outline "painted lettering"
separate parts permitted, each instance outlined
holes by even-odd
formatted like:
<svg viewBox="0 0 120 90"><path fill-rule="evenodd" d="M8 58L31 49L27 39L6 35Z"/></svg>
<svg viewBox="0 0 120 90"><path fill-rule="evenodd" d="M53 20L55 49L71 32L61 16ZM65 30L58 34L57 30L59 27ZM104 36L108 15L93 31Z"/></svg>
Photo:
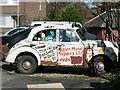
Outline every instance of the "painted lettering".
<svg viewBox="0 0 120 90"><path fill-rule="evenodd" d="M56 60L56 57L52 57L52 60Z"/></svg>
<svg viewBox="0 0 120 90"><path fill-rule="evenodd" d="M75 52L58 52L58 55L65 56L71 56L75 55Z"/></svg>
<svg viewBox="0 0 120 90"><path fill-rule="evenodd" d="M55 52L52 50L48 51L47 50L47 54Z"/></svg>
<svg viewBox="0 0 120 90"><path fill-rule="evenodd" d="M55 56L55 54L53 53L46 56L49 58Z"/></svg>
<svg viewBox="0 0 120 90"><path fill-rule="evenodd" d="M71 51L72 50L77 51L80 50L84 50L82 48L72 47Z"/></svg>
<svg viewBox="0 0 120 90"><path fill-rule="evenodd" d="M51 47L47 47L47 51L48 50L52 49L52 45Z"/></svg>
<svg viewBox="0 0 120 90"><path fill-rule="evenodd" d="M42 53L46 51L46 49L40 49L39 52Z"/></svg>
<svg viewBox="0 0 120 90"><path fill-rule="evenodd" d="M41 55L42 57L48 55L46 53L42 53Z"/></svg>
<svg viewBox="0 0 120 90"><path fill-rule="evenodd" d="M59 47L59 50L64 52L65 51L70 51L70 48L62 47L63 48Z"/></svg>
<svg viewBox="0 0 120 90"><path fill-rule="evenodd" d="M57 60L59 61L57 62L70 62L70 58L61 58Z"/></svg>
<svg viewBox="0 0 120 90"><path fill-rule="evenodd" d="M82 56L83 55L83 51L76 51L76 55Z"/></svg>

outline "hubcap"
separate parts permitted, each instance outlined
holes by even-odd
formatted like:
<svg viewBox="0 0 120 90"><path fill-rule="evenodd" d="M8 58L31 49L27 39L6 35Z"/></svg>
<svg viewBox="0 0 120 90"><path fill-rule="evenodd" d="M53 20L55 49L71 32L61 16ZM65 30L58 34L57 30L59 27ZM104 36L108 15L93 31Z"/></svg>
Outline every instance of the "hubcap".
<svg viewBox="0 0 120 90"><path fill-rule="evenodd" d="M23 61L23 68L26 69L26 70L31 68L31 63L29 61L25 61L24 63Z"/></svg>
<svg viewBox="0 0 120 90"><path fill-rule="evenodd" d="M104 69L104 64L102 62L98 62L100 63L97 63L96 68L98 71L103 71Z"/></svg>

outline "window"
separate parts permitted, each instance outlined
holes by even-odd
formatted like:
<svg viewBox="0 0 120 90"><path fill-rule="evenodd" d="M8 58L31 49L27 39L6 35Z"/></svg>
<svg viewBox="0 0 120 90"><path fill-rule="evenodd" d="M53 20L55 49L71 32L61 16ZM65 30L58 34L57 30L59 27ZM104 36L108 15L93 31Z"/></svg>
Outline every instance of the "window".
<svg viewBox="0 0 120 90"><path fill-rule="evenodd" d="M0 5L18 5L19 4L19 0L0 0Z"/></svg>
<svg viewBox="0 0 120 90"><path fill-rule="evenodd" d="M60 30L59 33L59 42L78 42L79 40L79 39L76 34L73 30Z"/></svg>
<svg viewBox="0 0 120 90"><path fill-rule="evenodd" d="M42 10L41 5L41 0L39 0L39 10Z"/></svg>
<svg viewBox="0 0 120 90"><path fill-rule="evenodd" d="M36 34L33 39L33 41L42 41L51 42L55 42L56 40L56 30L54 29L50 30L47 30L41 31Z"/></svg>
<svg viewBox="0 0 120 90"><path fill-rule="evenodd" d="M11 17L12 16L7 15L9 16L1 15L0 16L0 27L13 27L13 21Z"/></svg>
<svg viewBox="0 0 120 90"><path fill-rule="evenodd" d="M0 4L7 4L7 0L0 0Z"/></svg>

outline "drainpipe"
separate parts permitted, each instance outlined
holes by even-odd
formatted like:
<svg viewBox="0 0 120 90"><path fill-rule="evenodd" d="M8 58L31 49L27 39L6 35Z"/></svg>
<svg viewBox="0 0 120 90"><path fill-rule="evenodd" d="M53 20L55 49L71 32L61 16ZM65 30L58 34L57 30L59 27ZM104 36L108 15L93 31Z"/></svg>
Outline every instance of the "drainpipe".
<svg viewBox="0 0 120 90"><path fill-rule="evenodd" d="M17 26L19 26L19 0L18 0L17 5L18 3L17 8Z"/></svg>

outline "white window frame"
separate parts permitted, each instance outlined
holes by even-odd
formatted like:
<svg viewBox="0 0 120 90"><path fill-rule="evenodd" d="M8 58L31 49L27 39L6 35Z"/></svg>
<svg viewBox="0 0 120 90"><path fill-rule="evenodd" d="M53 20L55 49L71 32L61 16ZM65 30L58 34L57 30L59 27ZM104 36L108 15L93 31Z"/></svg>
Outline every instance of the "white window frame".
<svg viewBox="0 0 120 90"><path fill-rule="evenodd" d="M39 0L39 9L41 12L42 8L42 0Z"/></svg>
<svg viewBox="0 0 120 90"><path fill-rule="evenodd" d="M0 6L4 6L11 5L19 5L19 0L5 0L7 1L3 0L1 1L0 2Z"/></svg>
<svg viewBox="0 0 120 90"><path fill-rule="evenodd" d="M14 25L14 23L12 17L9 15L0 15L1 18L2 19L6 22L4 22L1 20L2 22L1 21L2 25L1 23L0 28L7 28L15 26ZM6 24L7 20L9 21L9 24L7 22ZM8 19L9 18L9 20Z"/></svg>

